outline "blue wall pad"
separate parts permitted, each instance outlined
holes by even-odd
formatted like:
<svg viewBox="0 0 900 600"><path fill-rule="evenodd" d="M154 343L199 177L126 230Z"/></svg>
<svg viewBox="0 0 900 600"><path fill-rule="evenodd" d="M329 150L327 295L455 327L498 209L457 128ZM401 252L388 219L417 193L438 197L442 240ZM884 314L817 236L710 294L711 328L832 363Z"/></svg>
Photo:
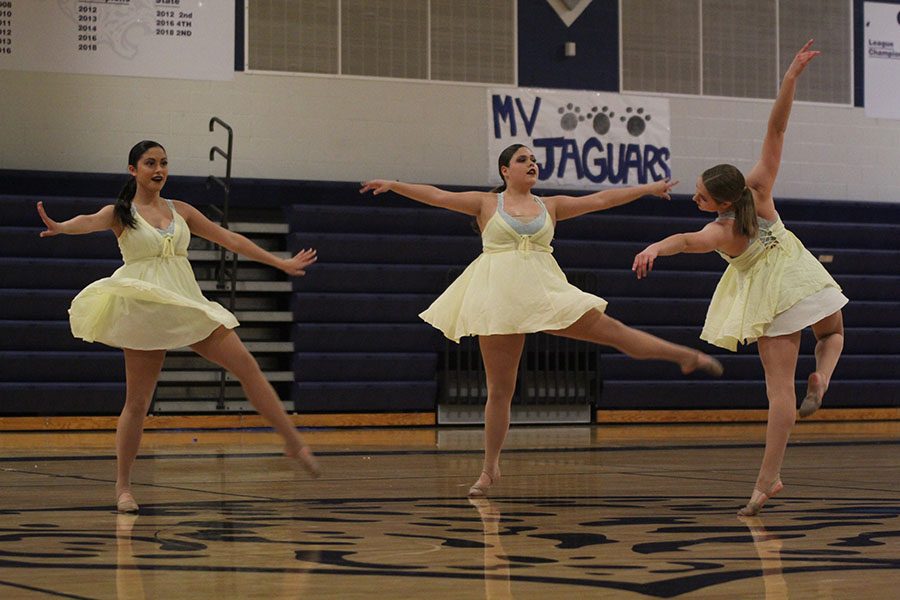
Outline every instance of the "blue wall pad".
<svg viewBox="0 0 900 600"><path fill-rule="evenodd" d="M292 388L291 396L297 413L332 412L428 411L434 411L437 385L433 382L344 382L340 383L295 383Z"/></svg>

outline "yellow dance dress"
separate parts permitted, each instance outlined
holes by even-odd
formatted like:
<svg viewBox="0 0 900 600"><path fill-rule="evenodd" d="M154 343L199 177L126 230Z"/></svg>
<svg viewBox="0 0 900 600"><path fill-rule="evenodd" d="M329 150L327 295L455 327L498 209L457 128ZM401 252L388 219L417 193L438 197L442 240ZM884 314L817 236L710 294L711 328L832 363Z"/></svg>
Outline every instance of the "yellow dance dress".
<svg viewBox="0 0 900 600"><path fill-rule="evenodd" d="M187 258L190 232L186 222L176 211L171 200L166 200L174 216L168 231L158 230L146 221L132 208L136 221L136 228L126 227L117 240L125 264L110 276L90 284L73 299L69 312L71 329L74 336L89 342L97 341L110 346L142 350L172 349L189 345L205 339L221 324L230 329L238 325L237 318L222 306L203 297Z"/></svg>
<svg viewBox="0 0 900 600"><path fill-rule="evenodd" d="M461 336L528 333L566 328L593 308L603 312L608 304L605 300L582 291L569 283L552 255L553 223L540 199L533 197L541 207L543 223L531 234L519 234L511 217L504 218L502 192L498 197L498 209L487 223L482 233L483 251L429 308L418 316L443 332L446 337L458 343Z"/></svg>
<svg viewBox="0 0 900 600"><path fill-rule="evenodd" d="M700 337L707 342L732 351L736 350L738 343L749 344L764 336L784 335L798 331L837 311L848 302L837 283L820 263L784 225L778 216L774 222L759 218L759 234L739 256L734 257L718 252L729 264L716 288L707 313L705 324ZM716 219L720 221L733 219L733 213L727 213Z"/></svg>

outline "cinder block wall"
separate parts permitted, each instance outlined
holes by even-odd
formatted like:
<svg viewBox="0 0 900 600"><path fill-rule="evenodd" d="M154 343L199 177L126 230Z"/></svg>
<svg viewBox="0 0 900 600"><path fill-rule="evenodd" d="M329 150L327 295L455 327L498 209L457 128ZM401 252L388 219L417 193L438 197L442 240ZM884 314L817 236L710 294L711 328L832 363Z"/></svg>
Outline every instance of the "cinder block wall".
<svg viewBox="0 0 900 600"><path fill-rule="evenodd" d="M233 82L214 82L29 72L0 71L3 114L0 124L0 169L124 173L128 148L141 138L157 139L168 148L173 174L204 176L212 172L207 153L211 144L224 144L224 131L208 132L208 119L214 114L231 123L236 131L234 177L346 181L385 177L442 184L485 186L496 157L488 157L485 86L307 76L286 76L236 73ZM900 202L900 120L868 119L861 108L798 103L794 107L776 196L798 198ZM673 174L682 181L676 192L691 193L698 173L712 164L729 161L746 170L757 159L771 101L671 97Z"/></svg>

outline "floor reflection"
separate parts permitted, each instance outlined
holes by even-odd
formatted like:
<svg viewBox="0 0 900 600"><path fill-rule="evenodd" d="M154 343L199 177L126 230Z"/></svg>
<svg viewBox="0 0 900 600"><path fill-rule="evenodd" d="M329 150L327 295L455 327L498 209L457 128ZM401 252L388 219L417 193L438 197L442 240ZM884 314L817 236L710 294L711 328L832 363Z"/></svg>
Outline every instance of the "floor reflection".
<svg viewBox="0 0 900 600"><path fill-rule="evenodd" d="M758 517L738 517L738 519L747 525L753 539L753 543L760 561L763 585L765 592L765 600L781 600L789 598L789 588L783 572L781 553L783 544L779 535L770 533L766 530L762 518Z"/></svg>
<svg viewBox="0 0 900 600"><path fill-rule="evenodd" d="M0 459L0 598L24 598L26 593L57 597L148 599L426 598L482 598L489 600L571 597L673 598L699 600L714 598L883 598L900 580L900 560L896 551L900 513L895 444L845 443L825 462L821 445L795 448L792 459L805 465L791 474L792 491L773 500L761 517L737 520L733 512L746 498L742 469L754 447L618 446L583 452L577 439L569 449L564 438L542 440L567 450L537 448L509 451L510 473L490 499L468 499L464 496L481 451L344 451L325 454L333 475L314 482L298 477L274 454L163 454L144 461L141 515L116 515L100 491L114 468L114 456ZM710 473L712 460L733 465L733 470Z"/></svg>
<svg viewBox="0 0 900 600"><path fill-rule="evenodd" d="M482 521L484 549L483 548L485 595L486 600L509 600L513 598L510 586L510 573L509 562L501 541L500 527L502 519L502 514L497 505L486 498L469 498L469 502L476 508Z"/></svg>
<svg viewBox="0 0 900 600"><path fill-rule="evenodd" d="M139 517L137 514L117 514L115 527L116 535L116 562L117 566L115 579L116 585L117 600L146 600L141 570L137 566L132 541L133 529Z"/></svg>

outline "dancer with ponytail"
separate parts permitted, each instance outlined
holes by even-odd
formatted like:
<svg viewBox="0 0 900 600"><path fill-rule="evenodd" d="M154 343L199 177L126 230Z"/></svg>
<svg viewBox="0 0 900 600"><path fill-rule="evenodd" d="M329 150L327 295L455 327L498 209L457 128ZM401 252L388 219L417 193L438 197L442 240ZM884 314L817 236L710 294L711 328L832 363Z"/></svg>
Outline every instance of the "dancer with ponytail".
<svg viewBox="0 0 900 600"><path fill-rule="evenodd" d="M582 196L552 196L540 198L531 193L537 182L538 165L530 148L516 143L499 154L498 166L503 185L491 191L449 192L432 186L384 180L364 181L360 193L371 191L376 195L391 191L419 202L474 216L481 231L484 251L421 316L456 343L463 336L478 336L487 379L488 398L485 408L485 450L482 474L469 490L469 496L483 496L500 477L499 456L509 427L510 409L526 333L543 332L614 347L634 358L666 360L678 364L684 374L698 370L717 376L721 374L721 365L714 358L688 347L676 345L627 326L605 314L607 301L571 286L551 254L555 222L629 203L647 194L669 199L669 191L675 183L665 180L634 187L606 190Z"/></svg>
<svg viewBox="0 0 900 600"><path fill-rule="evenodd" d="M649 246L636 256L632 267L639 279L648 276L657 257L686 253L703 253L715 250L729 263L713 296L700 338L733 352L738 345L756 342L765 374L769 409L764 456L751 498L739 515L755 516L766 501L783 488L779 473L796 415L795 373L802 329L810 325L817 339L815 351L816 368L808 378L807 392L799 411L801 417L809 416L819 408L843 348L842 308L848 301L838 284L793 234L786 229L775 209L772 191L780 165L784 139L798 77L819 51L810 50L812 39L796 55L786 73L770 115L760 159L745 178L735 166L724 164L707 169L697 181L694 201L701 211L718 213L717 218L698 232L673 235Z"/></svg>
<svg viewBox="0 0 900 600"><path fill-rule="evenodd" d="M168 160L164 148L156 142L144 140L131 149L128 160L131 177L114 205L107 205L94 214L77 216L61 223L50 219L40 201L36 208L47 229L39 236L74 235L110 230L116 235L125 264L109 277L90 284L73 299L69 313L73 336L123 349L126 374L126 398L116 429L117 474L116 501L118 512L138 512L131 485L131 474L142 436L143 424L167 350L186 346L232 373L240 382L250 402L284 439L286 455L300 463L312 476L318 476L318 464L284 410L281 400L233 329L239 324L232 313L203 297L186 256L191 233L255 260L276 268L292 276L302 276L317 258L314 250L305 250L288 259L277 258L240 234L222 228L182 201L163 199L160 194L168 176Z"/></svg>

